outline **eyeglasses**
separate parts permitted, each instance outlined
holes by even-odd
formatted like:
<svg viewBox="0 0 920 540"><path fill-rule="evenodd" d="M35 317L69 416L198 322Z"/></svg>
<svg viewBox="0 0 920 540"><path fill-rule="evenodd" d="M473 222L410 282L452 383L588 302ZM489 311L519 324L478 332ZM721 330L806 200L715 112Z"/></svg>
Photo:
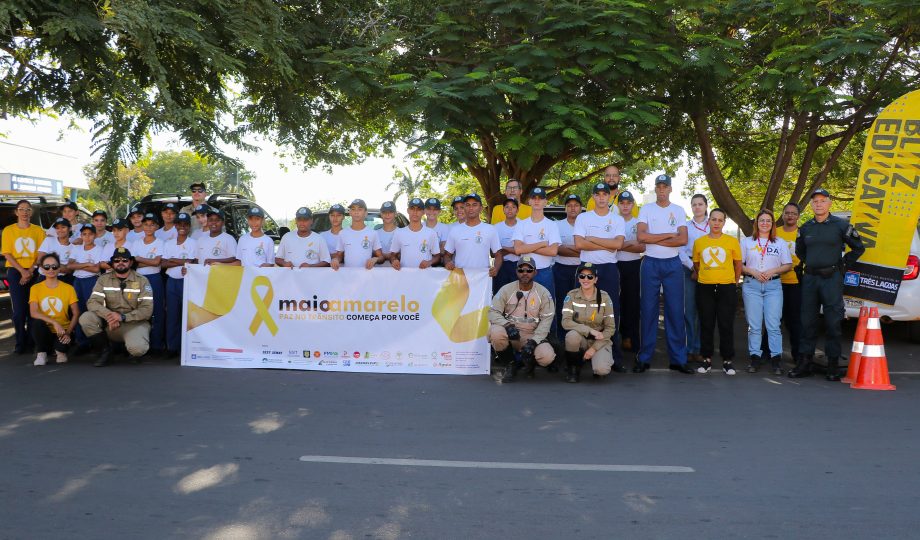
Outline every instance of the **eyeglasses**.
<svg viewBox="0 0 920 540"><path fill-rule="evenodd" d="M517 271L517 273L522 273L529 274L534 273L534 269L530 268L519 268L515 271Z"/></svg>
<svg viewBox="0 0 920 540"><path fill-rule="evenodd" d="M46 263L46 265L42 265L42 268L47 271L54 270L58 270L60 267L60 265L54 264L47 265Z"/></svg>
<svg viewBox="0 0 920 540"><path fill-rule="evenodd" d="M18 208L17 211L28 213L32 213L33 211L34 210L30 207L25 207L21 208Z"/></svg>
<svg viewBox="0 0 920 540"><path fill-rule="evenodd" d="M596 276L592 274L578 274L578 279L582 279L591 280L595 279Z"/></svg>
<svg viewBox="0 0 920 540"><path fill-rule="evenodd" d="M127 259L117 258L119 259L114 259L111 261L113 265L114 264L123 263L127 263L130 261Z"/></svg>
<svg viewBox="0 0 920 540"><path fill-rule="evenodd" d="M515 185L511 185L513 186L506 186L506 191L520 191L521 189L521 188Z"/></svg>

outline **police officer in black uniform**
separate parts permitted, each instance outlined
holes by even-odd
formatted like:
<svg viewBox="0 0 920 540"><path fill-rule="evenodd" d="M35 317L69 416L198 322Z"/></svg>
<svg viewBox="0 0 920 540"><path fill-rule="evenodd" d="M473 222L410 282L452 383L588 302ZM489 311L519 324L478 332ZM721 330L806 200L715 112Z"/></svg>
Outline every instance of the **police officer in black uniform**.
<svg viewBox="0 0 920 540"><path fill-rule="evenodd" d="M811 205L815 216L800 228L796 241L796 253L804 266L802 287L801 312L803 330L800 348L800 357L796 359L796 366L788 375L794 379L811 375L810 366L815 350L819 320L819 311L822 307L825 323L825 353L827 360L827 381L839 381L838 362L841 355L841 324L845 311L843 296L843 280L845 267L855 262L865 251L862 241L854 227L846 220L830 214L831 196L825 189L818 189L811 195ZM841 258L845 245L851 250Z"/></svg>

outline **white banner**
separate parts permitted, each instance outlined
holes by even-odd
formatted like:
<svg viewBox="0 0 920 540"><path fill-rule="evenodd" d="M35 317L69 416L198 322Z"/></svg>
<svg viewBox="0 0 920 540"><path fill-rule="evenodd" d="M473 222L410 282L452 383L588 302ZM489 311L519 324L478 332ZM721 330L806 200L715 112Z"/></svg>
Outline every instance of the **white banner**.
<svg viewBox="0 0 920 540"><path fill-rule="evenodd" d="M489 374L490 360L487 338L491 283L486 270L459 271L377 268L372 270L345 268L335 271L328 268L300 269L189 265L184 285L182 366L237 368L264 368L387 373L460 374Z"/></svg>

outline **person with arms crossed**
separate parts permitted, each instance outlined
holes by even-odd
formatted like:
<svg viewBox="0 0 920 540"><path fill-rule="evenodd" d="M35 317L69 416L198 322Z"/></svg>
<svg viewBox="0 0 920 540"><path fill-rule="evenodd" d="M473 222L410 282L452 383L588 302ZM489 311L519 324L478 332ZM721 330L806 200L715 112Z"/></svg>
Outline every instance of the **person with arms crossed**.
<svg viewBox="0 0 920 540"><path fill-rule="evenodd" d="M640 270L641 291L640 295L641 341L640 349L633 373L644 373L649 367L654 353L657 336L660 292L663 287L664 299L665 329L670 369L686 374L693 374L694 370L687 366L686 330L684 324L684 274L678 251L687 243L686 214L681 207L670 202L671 186L671 177L666 174L660 174L655 181L656 202L645 205L640 209L637 228L637 240L647 246Z"/></svg>
<svg viewBox="0 0 920 540"><path fill-rule="evenodd" d="M106 230L108 217L106 212L102 210L95 210L92 215L92 221L95 231L95 238L94 243L103 250L108 244L114 242L114 236Z"/></svg>
<svg viewBox="0 0 920 540"><path fill-rule="evenodd" d="M635 352L639 350L641 339L640 328L641 312L640 292L641 288L640 273L642 255L645 251L645 245L637 241L638 218L634 217L635 205L635 199L630 191L622 191L617 198L617 210L625 225L625 235L623 247L617 252L617 266L620 276L620 313L631 314L620 319L619 329L621 336L621 347Z"/></svg>
<svg viewBox="0 0 920 540"><path fill-rule="evenodd" d="M367 211L366 203L360 199L356 199L349 205L349 212L352 222L350 227L341 231L338 236L338 240L335 252L332 257L331 267L336 271L341 267L364 268L370 271L383 258L380 243L376 231L368 228L365 222Z"/></svg>
<svg viewBox="0 0 920 540"><path fill-rule="evenodd" d="M71 251L74 247L71 242L72 235L70 222L66 218L60 217L55 220L51 228L56 232L56 237L46 237L38 249L37 260L41 261L46 254L55 253L58 257L57 263L59 268L56 274L58 280L72 285L72 275L68 274L66 265L69 261ZM44 270L39 266L38 272L44 276Z"/></svg>
<svg viewBox="0 0 920 540"><path fill-rule="evenodd" d="M502 248L498 238L498 234L494 227L481 221L482 206L481 197L474 192L464 197L466 223L455 226L450 232L445 247L445 269L452 271L456 268L464 269L468 268L487 269L490 277L494 278L503 262ZM494 257L494 262L490 264L490 252Z"/></svg>
<svg viewBox="0 0 920 540"><path fill-rule="evenodd" d="M56 253L51 252L39 258L40 266L44 273L45 279L31 288L29 302L31 315L33 322L31 329L37 352L33 365L38 366L46 365L50 353L56 352L55 363L62 364L68 361L67 354L80 313L76 293L72 286L58 280L57 276L62 265Z"/></svg>
<svg viewBox="0 0 920 540"><path fill-rule="evenodd" d="M160 355L165 347L165 287L161 273L161 266L164 244L155 234L160 224L155 214L148 212L143 217L144 238L136 241L130 246L129 250L134 256L137 265L136 272L146 278L152 290L151 295L153 299L153 312L150 321L149 352L153 355Z"/></svg>
<svg viewBox="0 0 920 540"><path fill-rule="evenodd" d="M514 251L518 256L531 255L536 267L536 273L533 279L549 291L551 297L555 297L552 265L561 241L556 222L545 217L544 211L547 201L547 195L545 190L539 186L532 189L528 198L532 211L531 216L518 222L514 229L513 241L514 245Z"/></svg>
<svg viewBox="0 0 920 540"><path fill-rule="evenodd" d="M423 201L419 198L414 198L409 201L408 210L409 223L407 227L397 229L392 240L389 260L392 267L397 270L404 268L411 268L426 269L436 264L440 258L440 243L435 229L429 227L422 223L422 218L427 210Z"/></svg>
<svg viewBox="0 0 920 540"><path fill-rule="evenodd" d="M175 357L180 353L182 340L182 315L184 291L184 278L187 272L187 265L195 263L198 250L196 241L190 238L191 218L186 212L180 212L175 219L176 238L164 243L161 266L165 269L166 277L165 297L166 301L166 326L165 330L167 357Z"/></svg>
<svg viewBox="0 0 920 540"><path fill-rule="evenodd" d="M272 238L266 235L262 229L264 221L264 213L260 207L251 207L247 213L247 220L250 231L239 238L236 251L236 259L232 264L248 267L273 267L275 257L274 242Z"/></svg>
<svg viewBox="0 0 920 540"><path fill-rule="evenodd" d="M275 264L280 267L295 268L330 267L331 259L327 244L320 234L312 233L313 215L309 208L301 207L295 212L295 231L284 235L279 244L275 258Z"/></svg>

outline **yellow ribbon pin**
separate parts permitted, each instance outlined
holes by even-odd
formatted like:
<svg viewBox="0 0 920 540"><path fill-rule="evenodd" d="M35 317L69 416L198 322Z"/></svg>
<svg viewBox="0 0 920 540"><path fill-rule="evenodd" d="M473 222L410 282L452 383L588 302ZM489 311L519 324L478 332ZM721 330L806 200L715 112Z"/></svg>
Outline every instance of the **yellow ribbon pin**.
<svg viewBox="0 0 920 540"><path fill-rule="evenodd" d="M459 343L471 341L486 336L489 327L488 316L489 307L463 314L461 312L469 297L469 284L462 269L454 269L443 283L432 305L432 314L439 325L452 342Z"/></svg>
<svg viewBox="0 0 920 540"><path fill-rule="evenodd" d="M272 318L268 310L273 299L273 287L270 280L267 276L257 276L252 282L250 290L251 298L256 309L257 313L253 318L249 327L251 334L255 335L263 321L273 337L278 331L278 326ZM265 286L267 290L264 296L260 297L256 287Z"/></svg>

